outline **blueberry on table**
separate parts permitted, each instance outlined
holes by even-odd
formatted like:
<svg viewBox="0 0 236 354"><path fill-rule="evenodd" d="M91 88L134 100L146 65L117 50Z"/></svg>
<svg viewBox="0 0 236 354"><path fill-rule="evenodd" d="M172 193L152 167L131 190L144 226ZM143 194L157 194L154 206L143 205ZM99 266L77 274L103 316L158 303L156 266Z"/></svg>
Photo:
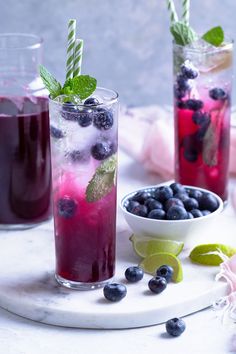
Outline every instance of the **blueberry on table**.
<svg viewBox="0 0 236 354"><path fill-rule="evenodd" d="M183 220L188 218L187 212L184 207L178 206L173 206L169 208L167 212L167 219L170 220Z"/></svg>
<svg viewBox="0 0 236 354"><path fill-rule="evenodd" d="M62 106L61 116L66 120L75 121L77 121L78 117L78 109L76 105L75 105L71 102L64 102Z"/></svg>
<svg viewBox="0 0 236 354"><path fill-rule="evenodd" d="M162 292L166 289L167 285L167 282L165 278L160 276L156 276L149 280L148 285L149 289L154 293L158 294Z"/></svg>
<svg viewBox="0 0 236 354"><path fill-rule="evenodd" d="M221 88L214 88L209 91L209 96L214 100L223 100L227 99L228 96L226 92Z"/></svg>
<svg viewBox="0 0 236 354"><path fill-rule="evenodd" d="M137 266L132 266L128 268L127 268L125 272L125 276L128 281L133 283L136 282L140 281L143 277L144 276L144 272L143 269Z"/></svg>
<svg viewBox="0 0 236 354"><path fill-rule="evenodd" d="M162 265L161 267L157 269L156 274L158 276L163 277L165 278L167 283L171 281L174 271L172 267L168 265Z"/></svg>
<svg viewBox="0 0 236 354"><path fill-rule="evenodd" d="M91 153L94 159L99 160L103 160L107 158L112 155L113 151L112 147L112 143L108 141L101 141L92 146L91 151Z"/></svg>
<svg viewBox="0 0 236 354"><path fill-rule="evenodd" d="M166 214L164 210L162 209L155 209L151 210L148 214L148 218L152 219L156 219L161 220L165 219Z"/></svg>
<svg viewBox="0 0 236 354"><path fill-rule="evenodd" d="M154 194L155 198L162 203L163 203L169 199L169 198L173 197L173 190L168 186L162 186L160 187L155 189Z"/></svg>
<svg viewBox="0 0 236 354"><path fill-rule="evenodd" d="M148 210L146 206L144 205L143 205L140 204L136 206L132 208L132 209L131 213L138 216L145 217L147 216L148 212Z"/></svg>
<svg viewBox="0 0 236 354"><path fill-rule="evenodd" d="M57 212L59 216L64 218L67 219L72 218L74 215L77 208L77 202L67 196L64 197L59 199L57 203Z"/></svg>
<svg viewBox="0 0 236 354"><path fill-rule="evenodd" d="M163 209L163 207L162 203L161 203L155 199L151 197L147 199L146 199L144 203L144 205L146 205L149 211L153 210L154 209Z"/></svg>
<svg viewBox="0 0 236 354"><path fill-rule="evenodd" d="M150 198L151 198L151 193L144 191L138 191L132 198L132 200L137 201L142 204L145 203L146 200Z"/></svg>
<svg viewBox="0 0 236 354"><path fill-rule="evenodd" d="M112 302L116 302L121 300L122 299L126 296L127 292L126 286L123 284L115 283L111 283L104 286L103 291L104 297L108 300Z"/></svg>
<svg viewBox="0 0 236 354"><path fill-rule="evenodd" d="M166 330L168 334L175 337L179 336L185 331L186 327L185 323L182 319L178 318L174 318L169 320L166 322Z"/></svg>
<svg viewBox="0 0 236 354"><path fill-rule="evenodd" d="M58 139L60 139L64 137L64 133L59 129L55 127L52 125L50 125L50 134L53 138Z"/></svg>
<svg viewBox="0 0 236 354"><path fill-rule="evenodd" d="M82 127L87 127L91 125L93 120L92 112L89 112L84 110L79 112L77 120L79 125Z"/></svg>
<svg viewBox="0 0 236 354"><path fill-rule="evenodd" d="M84 105L89 106L94 106L99 105L99 102L97 98L94 97L90 97L88 98L84 101Z"/></svg>
<svg viewBox="0 0 236 354"><path fill-rule="evenodd" d="M197 200L194 198L189 198L187 199L183 202L184 206L187 211L190 211L194 209L198 209L199 208L199 204Z"/></svg>
<svg viewBox="0 0 236 354"><path fill-rule="evenodd" d="M182 75L188 79L196 79L198 75L198 71L194 66L189 60L186 60L184 64L181 65L181 71Z"/></svg>
<svg viewBox="0 0 236 354"><path fill-rule="evenodd" d="M193 215L194 218L202 217L203 216L202 212L198 209L193 209L189 212Z"/></svg>
<svg viewBox="0 0 236 354"><path fill-rule="evenodd" d="M214 212L219 206L218 199L217 201L216 197L209 193L204 193L199 201L200 208L203 210L208 210L212 212Z"/></svg>
<svg viewBox="0 0 236 354"><path fill-rule="evenodd" d="M170 183L170 187L173 191L173 193L184 192L185 192L185 190L184 186L179 183L175 182L174 181L171 185Z"/></svg>
<svg viewBox="0 0 236 354"><path fill-rule="evenodd" d="M126 209L127 211L132 213L133 208L138 206L140 205L139 202L131 200L129 200L128 202L128 206L127 204Z"/></svg>
<svg viewBox="0 0 236 354"><path fill-rule="evenodd" d="M168 210L170 207L178 205L178 206L182 206L183 208L184 204L183 203L180 199L173 197L169 199L165 202L165 210Z"/></svg>
<svg viewBox="0 0 236 354"><path fill-rule="evenodd" d="M195 111L202 109L204 104L203 103L201 100L193 99L189 99L185 101L186 107L187 109Z"/></svg>
<svg viewBox="0 0 236 354"><path fill-rule="evenodd" d="M113 125L113 115L111 111L103 108L98 108L96 112L94 114L94 118L93 123L96 128L100 130L106 130L110 129Z"/></svg>

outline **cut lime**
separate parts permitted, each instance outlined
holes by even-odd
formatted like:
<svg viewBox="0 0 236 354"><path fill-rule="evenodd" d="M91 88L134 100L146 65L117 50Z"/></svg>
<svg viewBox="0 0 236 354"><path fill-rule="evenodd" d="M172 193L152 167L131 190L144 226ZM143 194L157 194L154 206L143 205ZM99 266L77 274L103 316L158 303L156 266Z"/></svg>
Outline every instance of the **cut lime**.
<svg viewBox="0 0 236 354"><path fill-rule="evenodd" d="M183 242L168 240L158 239L144 236L143 238L134 234L130 237L130 238L133 248L137 255L138 255L143 258L144 258L153 254L161 252L165 252L170 253L177 256L182 250L184 246Z"/></svg>
<svg viewBox="0 0 236 354"><path fill-rule="evenodd" d="M154 254L147 257L140 263L140 267L144 270L144 272L154 275L155 275L158 268L163 265L168 265L172 267L174 271L172 278L173 282L179 282L183 280L183 275L182 266L180 261L175 255L165 252L160 252L155 254Z"/></svg>
<svg viewBox="0 0 236 354"><path fill-rule="evenodd" d="M222 253L227 256L230 257L236 253L236 248L234 248L230 246L222 244L203 244L195 247L191 252L189 256L190 258L193 262L205 265L217 266L221 263L224 261L220 255Z"/></svg>

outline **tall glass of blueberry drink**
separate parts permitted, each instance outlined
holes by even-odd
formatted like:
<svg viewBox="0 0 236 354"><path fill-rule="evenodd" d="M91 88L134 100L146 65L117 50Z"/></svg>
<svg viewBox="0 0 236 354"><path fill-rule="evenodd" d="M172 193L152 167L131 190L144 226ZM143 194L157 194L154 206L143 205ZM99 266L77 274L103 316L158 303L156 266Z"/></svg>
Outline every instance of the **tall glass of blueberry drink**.
<svg viewBox="0 0 236 354"><path fill-rule="evenodd" d="M52 165L53 199L55 234L56 264L56 279L60 284L70 288L83 290L92 289L102 286L113 277L115 265L116 209L116 181L118 96L116 92L103 88L96 87L96 80L88 75L74 75L66 80L63 87L49 74L45 68L41 67L41 73L44 80L50 82L51 98L49 103ZM69 24L69 32L74 31L75 21L71 20ZM74 50L76 53L76 42ZM58 91L54 92L57 86Z"/></svg>
<svg viewBox="0 0 236 354"><path fill-rule="evenodd" d="M227 200L228 171L229 159L230 127L232 76L233 48L232 41L225 39L222 27L215 27L201 36L197 35L188 25L189 8L184 7L182 21L172 20L171 31L174 37L173 51L174 65L174 113L175 135L175 176L177 181L183 184L197 186L208 189L218 194L223 200Z"/></svg>
<svg viewBox="0 0 236 354"><path fill-rule="evenodd" d="M48 98L48 94L39 76L38 66L41 62L42 50L42 39L34 35L24 34L0 34L0 41L0 229L23 229L37 225L51 217L51 173Z"/></svg>

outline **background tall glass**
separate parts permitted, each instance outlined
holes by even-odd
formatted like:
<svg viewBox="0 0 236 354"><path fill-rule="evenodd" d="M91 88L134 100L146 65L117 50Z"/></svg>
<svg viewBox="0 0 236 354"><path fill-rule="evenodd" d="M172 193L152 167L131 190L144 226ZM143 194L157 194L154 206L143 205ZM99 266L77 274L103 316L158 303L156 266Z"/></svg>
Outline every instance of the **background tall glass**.
<svg viewBox="0 0 236 354"><path fill-rule="evenodd" d="M231 103L233 42L230 42L219 47L215 47L200 43L200 46L185 47L174 44L173 50L174 62L174 95L175 99L174 103L175 119L175 172L176 180L183 184L197 186L208 189L216 193L226 201L227 195L229 156Z"/></svg>
<svg viewBox="0 0 236 354"><path fill-rule="evenodd" d="M56 259L56 278L59 283L67 287L78 289L90 289L98 287L104 284L114 275L115 261L116 215L116 177L113 167L110 171L110 162L116 161L117 148L118 98L116 93L107 89L97 88L94 94L102 104L86 106L62 103L66 97L60 96L57 101L50 100L51 147L52 155L53 208L54 212ZM102 193L93 200L88 201L86 191L90 182L98 169L102 174L94 178L93 193ZM108 172L103 175L104 169ZM106 190L107 185L111 187Z"/></svg>
<svg viewBox="0 0 236 354"><path fill-rule="evenodd" d="M51 212L50 196L51 192L51 182L49 124L48 102L47 95L38 74L38 66L41 62L42 52L42 39L36 36L28 34L0 34L0 41L0 228L24 228L36 225L50 218Z"/></svg>

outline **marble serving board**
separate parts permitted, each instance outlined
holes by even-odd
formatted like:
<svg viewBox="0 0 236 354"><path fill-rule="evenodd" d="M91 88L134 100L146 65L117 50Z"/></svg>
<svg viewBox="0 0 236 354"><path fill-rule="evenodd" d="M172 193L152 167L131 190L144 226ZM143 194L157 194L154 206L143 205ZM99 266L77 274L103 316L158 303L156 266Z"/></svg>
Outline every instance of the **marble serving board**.
<svg viewBox="0 0 236 354"><path fill-rule="evenodd" d="M184 250L180 256L183 266L184 280L179 284L170 283L163 293L156 295L149 291L147 284L151 276L145 275L143 280L135 284L128 284L124 277L124 271L128 266L137 264L140 260L134 253L129 240L130 232L125 224L120 225L117 234L117 261L114 281L126 283L127 287L127 296L121 301L117 303L111 303L104 299L102 289L87 291L77 291L64 288L58 285L54 278L54 241L52 224L48 223L37 228L24 231L16 231L0 232L0 306L9 311L32 320L54 325L85 328L132 328L152 325L164 322L173 316L184 316L210 306L216 300L227 293L227 284L223 281L215 282L215 276L219 269L218 267L208 267L192 264L188 258L189 250ZM235 218L229 217L223 213L213 228L204 230L206 243L213 237L215 242L222 240L222 236L229 241L233 237L236 224Z"/></svg>

